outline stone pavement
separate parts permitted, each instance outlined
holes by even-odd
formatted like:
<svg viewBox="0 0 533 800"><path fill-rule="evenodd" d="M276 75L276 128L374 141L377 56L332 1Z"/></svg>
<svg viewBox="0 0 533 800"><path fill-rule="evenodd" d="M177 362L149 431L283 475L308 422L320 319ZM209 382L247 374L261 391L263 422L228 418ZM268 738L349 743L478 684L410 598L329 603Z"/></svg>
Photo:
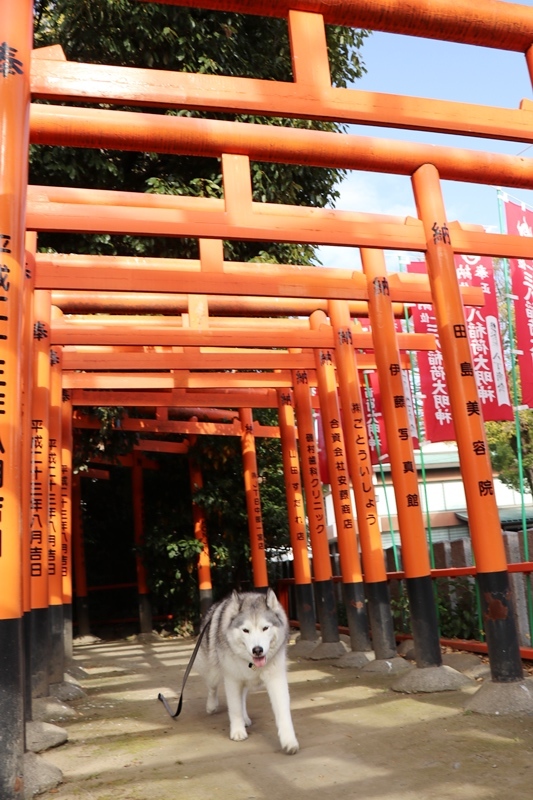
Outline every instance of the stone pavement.
<svg viewBox="0 0 533 800"><path fill-rule="evenodd" d="M533 715L477 714L464 708L482 684L489 682L487 667L477 657L458 654L445 657L446 663L460 670L469 679L456 690L405 694L391 689L398 675L335 665L335 660L313 661L298 655L299 645L290 645L290 687L294 722L301 749L294 757L281 754L266 691L250 696L248 706L253 722L248 741L236 743L229 740L226 709L214 716L206 716L203 681L192 671L186 690L183 710L179 720L171 720L156 696L161 690L174 706L194 641L162 638L155 636L135 639L75 645L75 671L85 694L54 709L52 722L66 729L69 741L40 755L40 760L63 771L63 783L40 796L60 800L312 800L327 800L344 794L370 800L495 800L502 797L529 800L533 794Z"/></svg>

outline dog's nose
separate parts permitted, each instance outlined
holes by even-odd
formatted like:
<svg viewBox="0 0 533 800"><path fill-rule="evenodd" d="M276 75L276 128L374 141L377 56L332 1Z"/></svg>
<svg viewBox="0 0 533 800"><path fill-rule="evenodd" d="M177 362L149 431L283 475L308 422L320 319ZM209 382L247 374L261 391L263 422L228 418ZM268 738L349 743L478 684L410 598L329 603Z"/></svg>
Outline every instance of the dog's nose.
<svg viewBox="0 0 533 800"><path fill-rule="evenodd" d="M263 652L263 647L259 646L254 646L252 650L253 655L257 657L258 657L262 656Z"/></svg>

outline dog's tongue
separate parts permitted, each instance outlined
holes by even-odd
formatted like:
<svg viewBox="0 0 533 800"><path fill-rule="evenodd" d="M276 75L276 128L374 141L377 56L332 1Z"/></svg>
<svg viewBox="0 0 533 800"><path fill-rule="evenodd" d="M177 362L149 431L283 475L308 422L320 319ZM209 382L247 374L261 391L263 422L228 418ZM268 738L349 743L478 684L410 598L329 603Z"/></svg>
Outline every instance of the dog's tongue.
<svg viewBox="0 0 533 800"><path fill-rule="evenodd" d="M266 657L264 656L260 656L262 657L253 657L253 662L254 666L260 668L265 666L266 662Z"/></svg>

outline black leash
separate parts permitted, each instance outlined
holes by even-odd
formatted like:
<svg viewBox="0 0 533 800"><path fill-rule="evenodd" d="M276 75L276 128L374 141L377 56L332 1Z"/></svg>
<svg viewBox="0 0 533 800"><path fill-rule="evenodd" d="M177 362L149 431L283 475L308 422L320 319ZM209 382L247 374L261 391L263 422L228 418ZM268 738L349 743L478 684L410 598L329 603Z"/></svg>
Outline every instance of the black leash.
<svg viewBox="0 0 533 800"><path fill-rule="evenodd" d="M210 625L211 620L209 620L200 633L194 649L184 674L177 710L174 714L169 704L165 697L160 692L158 695L158 700L162 702L169 715L174 719L178 717L181 712L183 699L184 688L190 672L194 663L204 635Z"/></svg>

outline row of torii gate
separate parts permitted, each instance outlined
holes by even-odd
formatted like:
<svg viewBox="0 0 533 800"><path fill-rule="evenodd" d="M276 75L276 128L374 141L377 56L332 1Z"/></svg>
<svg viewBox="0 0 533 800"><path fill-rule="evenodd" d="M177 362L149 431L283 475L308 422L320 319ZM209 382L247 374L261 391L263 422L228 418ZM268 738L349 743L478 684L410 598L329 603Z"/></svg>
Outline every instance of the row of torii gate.
<svg viewBox="0 0 533 800"><path fill-rule="evenodd" d="M59 46L32 52L32 0L0 0L0 20L4 38L0 78L1 360L3 390L0 401L1 500L0 563L0 796L6 800L23 796L24 721L31 718L32 687L43 670L48 680L61 680L62 659L55 658L71 609L71 451L73 408L107 405L159 408L157 420L142 419L146 431L202 434L207 423L168 421L165 409L237 409L249 463L245 464L255 585L263 589L267 582L253 465L253 407L278 407L290 509L305 497L314 574L309 570L305 514L292 515L290 523L301 624L306 629L312 578L324 642L339 640L333 617L331 570L315 463L317 452L310 409L315 402L324 418L342 574L353 651L369 648L365 596L377 659L395 654L387 585L357 371L375 365L380 379L418 671L442 666L428 554L401 377L402 351L434 347L432 337L394 332L395 304L433 302L456 430L493 685L525 688L492 472L466 331L464 305L481 303L478 291L458 287L453 253L527 259L533 257L532 240L448 221L439 182L444 179L526 188L533 187L532 159L332 133L54 104L73 102L151 106L336 120L533 142L533 111L527 100L516 110L362 92L331 87L324 24L340 24L521 51L533 77L533 9L494 0L414 0L407 5L400 0L274 0L266 6L255 0L164 0L169 3L288 18L294 79L292 83L81 64L66 61ZM28 143L137 150L221 158L224 195L222 200L27 185ZM250 159L409 174L418 212L415 218L257 203L252 198ZM201 257L195 261L36 253L40 231L198 237ZM223 239L298 242L360 247L363 272L223 262ZM386 275L384 249L425 253L429 276ZM372 333L362 333L357 315L369 316Z"/></svg>

